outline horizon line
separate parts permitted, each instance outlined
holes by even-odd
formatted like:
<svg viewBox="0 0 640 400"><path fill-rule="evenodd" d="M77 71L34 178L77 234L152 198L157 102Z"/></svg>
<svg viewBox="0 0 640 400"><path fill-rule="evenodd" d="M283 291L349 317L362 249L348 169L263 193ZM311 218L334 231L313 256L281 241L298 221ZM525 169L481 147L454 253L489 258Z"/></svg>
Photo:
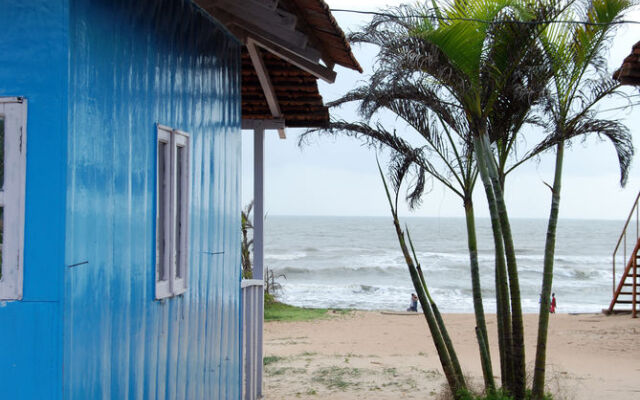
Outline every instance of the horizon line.
<svg viewBox="0 0 640 400"><path fill-rule="evenodd" d="M265 219L270 216L277 217L297 217L326 218L393 218L389 215L348 215L326 214L319 215L309 214L272 214L267 211L265 214ZM604 221L613 222L620 221L624 222L625 218L586 218L564 217L559 217L559 220L593 221ZM400 218L414 218L437 219L465 219L465 216L432 216L410 215L399 215ZM548 218L540 217L510 217L510 220L541 220L548 221ZM490 216L476 216L475 219L490 219Z"/></svg>

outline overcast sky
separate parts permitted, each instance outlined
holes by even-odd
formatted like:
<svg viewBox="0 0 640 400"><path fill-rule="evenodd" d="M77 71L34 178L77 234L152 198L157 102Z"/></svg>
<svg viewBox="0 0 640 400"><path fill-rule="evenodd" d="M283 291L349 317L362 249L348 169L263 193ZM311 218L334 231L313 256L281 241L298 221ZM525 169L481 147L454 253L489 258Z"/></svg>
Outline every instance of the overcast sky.
<svg viewBox="0 0 640 400"><path fill-rule="evenodd" d="M296 144L300 130L288 129L286 141L279 139L276 131L266 131L265 184L265 210L270 215L389 216L389 210L377 170L375 153L352 139L320 138L300 149ZM626 188L619 187L619 167L613 147L607 142L591 139L584 142L576 142L565 154L565 166L561 199L560 218L597 219L625 219L640 187L640 161L635 157ZM547 218L549 212L550 192L543 182L552 182L554 155L550 154L521 167L508 177L506 193L510 216L526 218ZM365 71L362 75L336 65L338 79L331 85L320 82L320 91L326 102L335 99L368 77L375 55L374 49L354 46L353 51ZM403 206L401 215L440 217L464 217L461 200L440 185L434 184L419 210L409 211ZM640 40L640 25L630 24L618 29L608 57L610 70L618 68L629 53L633 44ZM243 204L247 204L253 197L252 179L253 147L252 132L243 130ZM640 152L640 109L636 107L630 111L614 111L603 114L626 122L633 134L636 151ZM400 4L401 2L373 0L325 0L333 8L374 11L386 4ZM334 16L345 32L356 30L370 17L350 13L334 12ZM482 185L478 183L474 197L477 217L488 216ZM355 120L357 115L345 107L331 112L347 120ZM627 20L640 21L640 12L635 11L625 16ZM615 108L618 104L604 102L600 109ZM401 123L397 125L398 130L404 129Z"/></svg>

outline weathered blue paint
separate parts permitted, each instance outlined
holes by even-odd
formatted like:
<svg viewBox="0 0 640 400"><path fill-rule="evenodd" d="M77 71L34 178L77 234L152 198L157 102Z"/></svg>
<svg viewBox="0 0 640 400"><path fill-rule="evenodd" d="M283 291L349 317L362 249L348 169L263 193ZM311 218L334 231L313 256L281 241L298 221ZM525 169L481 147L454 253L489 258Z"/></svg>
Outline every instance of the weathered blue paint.
<svg viewBox="0 0 640 400"><path fill-rule="evenodd" d="M8 32L0 41L0 95L20 95L29 97L27 199L25 246L25 301L7 303L0 307L0 398L29 399L240 399L241 383L239 183L240 157L240 46L226 31L186 0L61 0L1 3L0 24ZM154 301L156 122L185 131L191 136L189 289L183 296L162 301Z"/></svg>
<svg viewBox="0 0 640 400"><path fill-rule="evenodd" d="M24 255L24 284L23 301L0 303L0 399L60 399L62 374L62 310L61 306L64 258L65 184L67 113L68 9L66 1L35 0L26 2L14 1L0 1L0 14L0 96L25 96L28 100L28 134Z"/></svg>
<svg viewBox="0 0 640 400"><path fill-rule="evenodd" d="M239 287L239 180L240 140L239 45L188 3L177 1L103 1L72 0L70 10L70 110L68 159L67 263L89 262L65 273L65 367L64 388L67 399L139 399L146 398L187 399L239 399L240 328ZM192 157L189 290L183 297L154 302L156 122L190 133ZM223 251L223 255L206 254Z"/></svg>

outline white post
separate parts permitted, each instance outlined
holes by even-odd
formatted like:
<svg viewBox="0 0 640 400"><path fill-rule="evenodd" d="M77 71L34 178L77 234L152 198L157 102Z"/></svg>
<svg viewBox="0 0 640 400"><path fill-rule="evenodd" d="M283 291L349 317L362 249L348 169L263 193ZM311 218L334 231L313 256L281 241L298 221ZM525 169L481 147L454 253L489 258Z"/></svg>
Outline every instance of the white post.
<svg viewBox="0 0 640 400"><path fill-rule="evenodd" d="M253 279L264 279L264 270L263 266L264 254L264 128L256 128L254 131L254 219L253 223L254 229L254 242Z"/></svg>
<svg viewBox="0 0 640 400"><path fill-rule="evenodd" d="M254 240L253 279L264 280L264 171L264 126L254 128L254 219L253 223L254 227ZM258 297L257 335L257 353L258 355L256 368L257 388L257 397L262 398L263 358L263 333L264 311L264 291L260 290Z"/></svg>

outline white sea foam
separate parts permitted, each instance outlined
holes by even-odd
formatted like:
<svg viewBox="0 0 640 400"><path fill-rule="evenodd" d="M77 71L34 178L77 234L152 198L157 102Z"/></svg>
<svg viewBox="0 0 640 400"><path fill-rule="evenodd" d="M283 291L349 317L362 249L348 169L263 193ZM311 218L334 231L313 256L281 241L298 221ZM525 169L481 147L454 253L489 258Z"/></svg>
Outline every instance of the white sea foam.
<svg viewBox="0 0 640 400"><path fill-rule="evenodd" d="M401 310L406 308L413 288L392 227L386 218L269 217L266 222L265 264L275 272L287 276L279 280L283 287L282 299L289 303L303 306ZM561 312L598 312L610 302L612 280L610 254L622 223L615 221L561 221L558 230L555 261L554 288ZM408 220L417 253L431 291L442 311L449 312L473 312L469 271L469 261L463 219L439 219L413 218ZM545 220L513 220L512 227L517 253L524 312L538 312L546 227ZM478 233L480 272L487 312L495 311L492 238L489 220L478 219Z"/></svg>

